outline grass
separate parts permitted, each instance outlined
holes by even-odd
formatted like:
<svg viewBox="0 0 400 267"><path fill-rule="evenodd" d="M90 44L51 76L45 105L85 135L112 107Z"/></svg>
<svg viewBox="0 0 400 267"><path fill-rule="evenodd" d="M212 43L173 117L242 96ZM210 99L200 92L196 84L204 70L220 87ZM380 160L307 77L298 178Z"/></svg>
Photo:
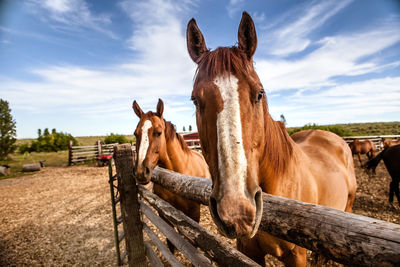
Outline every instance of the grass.
<svg viewBox="0 0 400 267"><path fill-rule="evenodd" d="M6 176L0 176L0 179L3 179L28 175L33 174L29 172L22 172L22 164L37 163L40 161L45 161L45 167L66 167L68 164L68 151L60 151L58 152L34 152L30 153L22 154L17 153L9 155L8 159L0 161L0 165L3 164L7 164L11 167L10 175ZM78 140L79 146L88 146L95 145L98 140L103 141L106 136L87 136L85 137L74 137ZM16 143L18 145L24 144L28 143L28 144L37 139L18 139ZM127 140L133 140L135 136L131 135L126 135ZM83 163L86 164L95 164L94 160Z"/></svg>
<svg viewBox="0 0 400 267"><path fill-rule="evenodd" d="M45 166L60 167L64 167L68 165L68 151L60 151L58 152L35 152L23 154L18 153L10 155L8 159L1 161L0 160L0 164L7 164L11 167L10 175L6 176L0 176L0 179L15 177L20 176L29 175L33 173L22 172L22 164L38 163L40 161L44 161Z"/></svg>
<svg viewBox="0 0 400 267"><path fill-rule="evenodd" d="M366 136L371 135L369 136L380 135L400 135L400 122L373 122L369 123L354 123L344 124L324 125L320 125L324 127L336 128L340 128L344 130L350 136ZM290 132L303 127L291 127L286 129Z"/></svg>

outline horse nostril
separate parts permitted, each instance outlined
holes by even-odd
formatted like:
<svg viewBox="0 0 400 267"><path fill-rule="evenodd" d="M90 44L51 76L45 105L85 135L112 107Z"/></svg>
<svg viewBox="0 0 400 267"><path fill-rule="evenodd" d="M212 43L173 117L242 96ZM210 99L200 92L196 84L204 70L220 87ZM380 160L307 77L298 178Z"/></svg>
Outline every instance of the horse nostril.
<svg viewBox="0 0 400 267"><path fill-rule="evenodd" d="M151 174L150 173L150 170L147 166L145 169L146 176L147 175Z"/></svg>

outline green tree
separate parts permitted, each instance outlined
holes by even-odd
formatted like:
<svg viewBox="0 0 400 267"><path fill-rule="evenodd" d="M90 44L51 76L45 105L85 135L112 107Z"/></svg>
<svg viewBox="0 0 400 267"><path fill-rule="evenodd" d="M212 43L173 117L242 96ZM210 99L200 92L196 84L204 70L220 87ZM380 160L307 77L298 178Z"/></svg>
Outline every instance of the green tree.
<svg viewBox="0 0 400 267"><path fill-rule="evenodd" d="M192 132L192 127L193 126L189 125L189 132Z"/></svg>
<svg viewBox="0 0 400 267"><path fill-rule="evenodd" d="M187 131L186 130L184 125L183 128L183 132Z"/></svg>
<svg viewBox="0 0 400 267"><path fill-rule="evenodd" d="M106 136L105 140L104 138L104 143L107 144L112 144L116 143L121 144L127 143L129 142L127 138L123 135L111 133L110 135Z"/></svg>
<svg viewBox="0 0 400 267"><path fill-rule="evenodd" d="M11 115L11 110L7 101L0 99L0 159L4 159L11 153L15 151L16 147L15 143L16 141L16 123L13 119Z"/></svg>
<svg viewBox="0 0 400 267"><path fill-rule="evenodd" d="M22 155L26 152L56 152L62 150L67 150L69 145L69 141L72 140L74 146L78 145L77 140L70 134L61 132L57 132L56 129L52 129L51 135L47 127L41 135L41 129L38 129L38 138L34 141L31 142L30 147L27 143L19 146L19 151Z"/></svg>

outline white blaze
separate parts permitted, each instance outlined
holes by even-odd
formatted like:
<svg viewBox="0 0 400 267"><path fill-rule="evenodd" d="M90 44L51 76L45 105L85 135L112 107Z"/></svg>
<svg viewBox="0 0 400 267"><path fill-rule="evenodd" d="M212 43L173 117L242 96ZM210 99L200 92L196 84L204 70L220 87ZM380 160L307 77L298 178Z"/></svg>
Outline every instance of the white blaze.
<svg viewBox="0 0 400 267"><path fill-rule="evenodd" d="M228 76L218 77L214 80L214 84L219 88L223 103L223 109L217 116L217 124L218 156L219 170L221 178L221 183L227 183L233 186L234 190L239 190L239 192L244 192L245 185L244 185L246 176L247 162L243 145L240 111L238 85L238 80L235 76L232 75Z"/></svg>
<svg viewBox="0 0 400 267"><path fill-rule="evenodd" d="M138 154L138 166L142 166L141 165L146 156L149 145L149 142L148 131L152 126L152 124L150 120L146 120L143 125L142 128L142 133L139 151Z"/></svg>

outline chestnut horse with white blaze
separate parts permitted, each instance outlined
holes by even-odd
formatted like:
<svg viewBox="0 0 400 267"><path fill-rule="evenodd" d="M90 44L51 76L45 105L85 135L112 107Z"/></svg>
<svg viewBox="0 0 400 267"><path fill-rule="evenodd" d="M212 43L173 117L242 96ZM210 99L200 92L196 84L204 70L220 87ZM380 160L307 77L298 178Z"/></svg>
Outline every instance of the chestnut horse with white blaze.
<svg viewBox="0 0 400 267"><path fill-rule="evenodd" d="M212 216L221 233L230 238L237 238L237 248L260 264L265 265L264 255L272 254L289 266L306 266L306 249L300 247L258 230L263 208L262 201L262 192L334 208L351 212L356 190L356 182L351 151L343 139L333 133L319 130L311 130L299 132L290 137L282 123L274 121L268 111L266 95L259 78L254 69L252 57L256 50L257 38L254 24L250 16L244 11L238 33L238 45L231 47L219 47L213 51L207 50L204 38L194 19L190 20L187 29L187 46L191 59L198 64L192 94L192 99L196 108L196 120L204 156L210 168L213 184L209 207Z"/></svg>
<svg viewBox="0 0 400 267"><path fill-rule="evenodd" d="M143 184L149 183L151 178L152 172L157 165L164 168L180 173L193 176L209 178L211 176L206 162L201 154L190 149L187 145L182 136L177 133L171 123L164 120L163 115L164 106L162 100L159 99L156 112L150 112L144 113L135 100L133 103L133 109L140 120L134 133L136 140L136 150L138 155L136 160L135 171L135 175L138 183ZM182 197L169 191L158 184L153 184L153 192L176 208L180 210L198 223L200 219L200 204ZM171 251L173 251L174 246L168 240L168 245Z"/></svg>

